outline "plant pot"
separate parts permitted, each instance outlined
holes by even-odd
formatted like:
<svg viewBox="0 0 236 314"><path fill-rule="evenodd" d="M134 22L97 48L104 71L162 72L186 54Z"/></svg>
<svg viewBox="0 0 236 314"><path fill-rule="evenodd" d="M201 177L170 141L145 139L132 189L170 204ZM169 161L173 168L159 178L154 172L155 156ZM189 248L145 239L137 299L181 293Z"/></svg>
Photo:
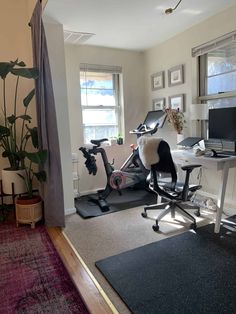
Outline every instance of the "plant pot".
<svg viewBox="0 0 236 314"><path fill-rule="evenodd" d="M177 147L178 145L179 147L178 143L179 143L184 140L184 135L182 134L177 133Z"/></svg>
<svg viewBox="0 0 236 314"><path fill-rule="evenodd" d="M124 144L123 143L123 138L118 138L117 140L117 144L120 145Z"/></svg>
<svg viewBox="0 0 236 314"><path fill-rule="evenodd" d="M16 200L16 224L18 228L19 223L26 224L30 224L31 228L35 228L35 223L41 220L42 218L42 201L40 196L33 196L33 198L23 197L18 197Z"/></svg>
<svg viewBox="0 0 236 314"><path fill-rule="evenodd" d="M3 169L2 172L2 189L4 194L10 194L8 195L17 194L22 194L26 192L26 188L24 180L17 174L19 174L23 176L25 176L25 170L23 169L19 170ZM14 184L14 192L13 194L12 183Z"/></svg>

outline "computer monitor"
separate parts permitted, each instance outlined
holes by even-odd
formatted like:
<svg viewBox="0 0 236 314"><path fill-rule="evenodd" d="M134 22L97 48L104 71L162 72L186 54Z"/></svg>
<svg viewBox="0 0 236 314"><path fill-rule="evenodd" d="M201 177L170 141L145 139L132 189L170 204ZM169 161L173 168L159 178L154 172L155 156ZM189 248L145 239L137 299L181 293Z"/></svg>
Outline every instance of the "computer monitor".
<svg viewBox="0 0 236 314"><path fill-rule="evenodd" d="M209 139L217 139L221 140L234 142L234 153L236 153L236 107L229 107L225 108L211 109L209 111Z"/></svg>
<svg viewBox="0 0 236 314"><path fill-rule="evenodd" d="M164 124L166 117L166 113L164 111L160 110L155 110L157 111L150 111L148 112L146 117L143 123L144 126L145 124L147 128L151 128L152 129L156 127L157 126L158 128L162 128Z"/></svg>
<svg viewBox="0 0 236 314"><path fill-rule="evenodd" d="M209 111L209 138L216 139L232 141L236 141L236 107L227 107L229 108L225 108L211 109Z"/></svg>

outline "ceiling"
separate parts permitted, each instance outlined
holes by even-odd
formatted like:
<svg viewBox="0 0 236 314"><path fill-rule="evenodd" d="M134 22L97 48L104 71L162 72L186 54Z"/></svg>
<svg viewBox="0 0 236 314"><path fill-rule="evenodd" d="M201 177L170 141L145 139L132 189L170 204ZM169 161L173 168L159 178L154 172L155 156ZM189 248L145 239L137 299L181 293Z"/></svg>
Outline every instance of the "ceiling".
<svg viewBox="0 0 236 314"><path fill-rule="evenodd" d="M163 12L170 7L174 8L179 0L80 0L49 0L44 12L46 20L58 22L63 25L64 30L78 32L93 33L93 36L87 36L84 44L115 48L143 51L152 47L162 42L216 14L236 4L236 0L183 0L178 7L172 14L167 15Z"/></svg>

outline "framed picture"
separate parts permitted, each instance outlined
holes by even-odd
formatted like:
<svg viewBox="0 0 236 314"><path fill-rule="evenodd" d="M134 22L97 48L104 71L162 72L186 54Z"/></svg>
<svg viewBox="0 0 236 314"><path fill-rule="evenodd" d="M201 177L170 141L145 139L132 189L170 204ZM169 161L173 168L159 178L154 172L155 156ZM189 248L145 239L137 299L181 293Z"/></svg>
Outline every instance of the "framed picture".
<svg viewBox="0 0 236 314"><path fill-rule="evenodd" d="M151 87L152 91L164 88L165 78L164 71L162 71L157 73L156 73L152 75L151 76Z"/></svg>
<svg viewBox="0 0 236 314"><path fill-rule="evenodd" d="M178 65L168 70L168 85L169 87L177 85L185 83L184 82L184 65Z"/></svg>
<svg viewBox="0 0 236 314"><path fill-rule="evenodd" d="M180 111L184 111L184 94L177 94L179 95L174 95L169 97L169 108L174 109L179 109Z"/></svg>
<svg viewBox="0 0 236 314"><path fill-rule="evenodd" d="M155 98L157 99L153 99L152 102L152 106L153 110L164 110L165 108L165 98Z"/></svg>

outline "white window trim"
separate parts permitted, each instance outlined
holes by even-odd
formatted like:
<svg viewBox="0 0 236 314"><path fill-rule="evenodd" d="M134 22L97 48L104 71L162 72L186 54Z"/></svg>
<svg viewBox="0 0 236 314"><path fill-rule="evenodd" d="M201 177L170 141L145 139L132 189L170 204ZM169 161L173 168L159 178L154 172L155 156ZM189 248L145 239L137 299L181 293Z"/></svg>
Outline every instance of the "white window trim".
<svg viewBox="0 0 236 314"><path fill-rule="evenodd" d="M232 32L226 34L208 42L192 48L192 57L197 57L205 54L218 48L226 46L234 42L236 42L236 31L232 31Z"/></svg>

